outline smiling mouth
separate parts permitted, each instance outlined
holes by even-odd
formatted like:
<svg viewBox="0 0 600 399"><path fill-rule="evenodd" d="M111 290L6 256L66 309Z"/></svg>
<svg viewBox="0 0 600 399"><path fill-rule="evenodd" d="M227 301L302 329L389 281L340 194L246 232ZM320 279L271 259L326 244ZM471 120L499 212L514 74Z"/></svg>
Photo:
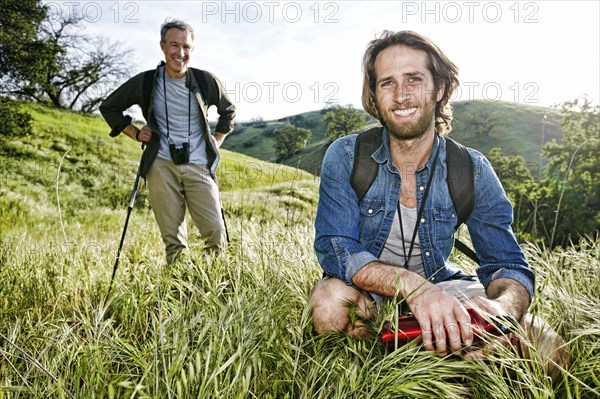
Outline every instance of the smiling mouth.
<svg viewBox="0 0 600 399"><path fill-rule="evenodd" d="M417 107L412 107L410 108L398 109L393 111L394 114L402 117L409 116L415 113L417 109Z"/></svg>

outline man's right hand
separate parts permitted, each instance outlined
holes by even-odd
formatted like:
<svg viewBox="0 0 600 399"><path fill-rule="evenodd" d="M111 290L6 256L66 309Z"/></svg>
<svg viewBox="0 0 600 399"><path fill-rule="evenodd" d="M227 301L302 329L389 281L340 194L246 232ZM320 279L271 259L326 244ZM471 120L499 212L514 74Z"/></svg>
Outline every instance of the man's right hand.
<svg viewBox="0 0 600 399"><path fill-rule="evenodd" d="M151 128L147 125L144 125L137 135L137 140L146 144L150 141L152 136L152 132Z"/></svg>
<svg viewBox="0 0 600 399"><path fill-rule="evenodd" d="M420 324L424 348L429 351L435 350L440 356L447 355L448 343L452 352L459 352L465 346L470 346L473 341L473 333L470 316L465 307L453 296L428 281L424 281L421 287L413 293L406 296L406 301L413 315Z"/></svg>
<svg viewBox="0 0 600 399"><path fill-rule="evenodd" d="M456 352L473 343L473 334L470 316L464 306L453 296L417 274L406 269L393 266L378 262L371 262L359 270L352 279L356 286L366 291L389 297L398 296L404 298L411 311L419 323L422 331L422 337L425 350L436 351L442 356L446 355L449 343L451 351Z"/></svg>
<svg viewBox="0 0 600 399"><path fill-rule="evenodd" d="M152 136L152 130L148 125L144 125L140 130L132 124L128 124L123 130L123 132L136 141L143 142L141 143L147 144L151 140Z"/></svg>

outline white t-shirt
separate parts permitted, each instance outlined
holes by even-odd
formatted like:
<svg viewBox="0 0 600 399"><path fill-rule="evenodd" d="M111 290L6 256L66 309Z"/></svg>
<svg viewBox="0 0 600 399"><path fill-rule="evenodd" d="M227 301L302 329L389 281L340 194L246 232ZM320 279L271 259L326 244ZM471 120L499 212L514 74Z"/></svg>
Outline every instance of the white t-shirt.
<svg viewBox="0 0 600 399"><path fill-rule="evenodd" d="M175 79L168 76L164 73L164 66L159 72L159 77L153 102L154 111L160 131L160 145L158 156L165 159L170 160L169 141L178 148L189 141L190 145L190 163L207 165L208 161L206 153L206 142L202 136L201 121L202 115L198 104L193 94L185 85L186 77ZM167 140L167 111L168 113L168 124L169 140ZM165 90L167 99L166 110L165 107ZM166 78L166 90L163 82Z"/></svg>

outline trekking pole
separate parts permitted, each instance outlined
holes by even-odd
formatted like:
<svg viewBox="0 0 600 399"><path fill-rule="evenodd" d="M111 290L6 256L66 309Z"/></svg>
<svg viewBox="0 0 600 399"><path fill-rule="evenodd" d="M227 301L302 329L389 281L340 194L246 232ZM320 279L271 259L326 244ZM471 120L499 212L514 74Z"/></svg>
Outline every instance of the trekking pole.
<svg viewBox="0 0 600 399"><path fill-rule="evenodd" d="M123 245L130 216L132 211L137 194L137 190L141 174L142 163L143 155L142 151L142 158L139 165L129 203L125 222L116 256L115 263L113 267L112 275L110 281L108 290L104 300L104 304L108 298L111 291L113 282L117 271L121 252ZM145 150L145 145L142 145L142 150Z"/></svg>

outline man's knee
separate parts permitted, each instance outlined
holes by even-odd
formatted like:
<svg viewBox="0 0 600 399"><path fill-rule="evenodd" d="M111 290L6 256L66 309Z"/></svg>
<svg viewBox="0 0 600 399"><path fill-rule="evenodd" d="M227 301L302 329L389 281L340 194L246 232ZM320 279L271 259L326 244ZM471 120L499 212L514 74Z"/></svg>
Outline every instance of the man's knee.
<svg viewBox="0 0 600 399"><path fill-rule="evenodd" d="M213 230L205 232L202 236L203 241L204 239L205 247L206 251L211 252L222 252L226 251L227 247L227 236L226 232L224 228L218 228Z"/></svg>
<svg viewBox="0 0 600 399"><path fill-rule="evenodd" d="M365 295L353 287L349 286L344 282L335 278L325 278L316 283L309 297L314 333L319 334L329 331L345 332L351 335L358 336L363 336L365 333L365 320L370 318L375 313L372 302L367 299Z"/></svg>

